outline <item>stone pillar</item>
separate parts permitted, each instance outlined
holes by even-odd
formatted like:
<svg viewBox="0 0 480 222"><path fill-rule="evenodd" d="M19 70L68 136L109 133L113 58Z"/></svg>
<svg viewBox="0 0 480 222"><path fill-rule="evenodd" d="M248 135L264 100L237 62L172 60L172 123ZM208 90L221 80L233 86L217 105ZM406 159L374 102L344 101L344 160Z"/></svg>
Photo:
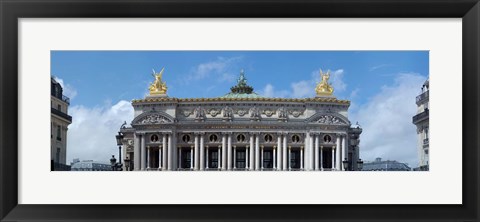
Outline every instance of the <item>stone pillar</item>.
<svg viewBox="0 0 480 222"><path fill-rule="evenodd" d="M151 152L150 146L145 147L147 148L147 161L146 159L147 166L147 170L151 168L150 156L150 152Z"/></svg>
<svg viewBox="0 0 480 222"><path fill-rule="evenodd" d="M140 149L141 151L140 144L140 134L139 136L136 132L134 135L134 169L135 171L139 171L141 168L141 164L140 162L141 158L141 154Z"/></svg>
<svg viewBox="0 0 480 222"><path fill-rule="evenodd" d="M172 138L173 136L170 132L168 135L168 161L167 159L168 165L168 170L173 170L174 166L173 163L174 151Z"/></svg>
<svg viewBox="0 0 480 222"><path fill-rule="evenodd" d="M228 153L227 165L227 169L230 170L232 169L232 137L231 139L232 134L230 132L228 135L227 151Z"/></svg>
<svg viewBox="0 0 480 222"><path fill-rule="evenodd" d="M276 169L277 169L277 167L276 162L277 164L276 157L276 146L274 146L273 149L273 168Z"/></svg>
<svg viewBox="0 0 480 222"><path fill-rule="evenodd" d="M315 151L315 161L314 170L318 170L319 168L319 135L317 134L313 135L315 136L315 149L314 147Z"/></svg>
<svg viewBox="0 0 480 222"><path fill-rule="evenodd" d="M181 163L182 161L181 156L182 158L181 151L182 151L181 147L178 147L178 156L177 169L181 169L182 167Z"/></svg>
<svg viewBox="0 0 480 222"><path fill-rule="evenodd" d="M287 159L288 163L287 166L288 164L288 169L291 170L291 146L288 146L288 154Z"/></svg>
<svg viewBox="0 0 480 222"><path fill-rule="evenodd" d="M236 169L236 147L234 144L233 149L233 169Z"/></svg>
<svg viewBox="0 0 480 222"><path fill-rule="evenodd" d="M310 162L309 166L308 166L310 170L316 170L314 169L315 163L314 159L315 155L315 150L313 142L314 142L313 139L315 136L314 134L310 133L310 139L308 143L309 148L310 152L310 153L307 158L308 158L308 162Z"/></svg>
<svg viewBox="0 0 480 222"><path fill-rule="evenodd" d="M250 170L254 170L255 169L254 154L255 154L254 149L254 134L252 133L250 133L250 138L249 155L250 155L249 158L250 158L249 165Z"/></svg>
<svg viewBox="0 0 480 222"><path fill-rule="evenodd" d="M194 154L193 156L194 152L194 146L191 146L190 161L190 169L192 169L193 171L194 167L194 161L195 163L194 158Z"/></svg>
<svg viewBox="0 0 480 222"><path fill-rule="evenodd" d="M218 160L217 165L217 169L221 169L222 160L221 156L222 158L221 151L221 145L219 145L218 148L218 155L217 159L218 157L217 162Z"/></svg>
<svg viewBox="0 0 480 222"><path fill-rule="evenodd" d="M194 162L193 160L194 165L194 169L197 170L199 169L199 162L200 157L199 146L199 135L198 133L194 133Z"/></svg>
<svg viewBox="0 0 480 222"><path fill-rule="evenodd" d="M245 153L246 151L245 156L245 162L246 160L245 170L251 169L250 168L250 163L249 159L250 159L249 155L250 151L248 144L246 147Z"/></svg>
<svg viewBox="0 0 480 222"><path fill-rule="evenodd" d="M256 134L255 137L255 170L259 170L260 168L260 156L259 139L259 134Z"/></svg>
<svg viewBox="0 0 480 222"><path fill-rule="evenodd" d="M222 170L226 170L227 168L227 149L226 140L226 136L225 132L222 136Z"/></svg>
<svg viewBox="0 0 480 222"><path fill-rule="evenodd" d="M283 145L282 149L283 153L283 161L282 159L283 164L282 168L283 170L287 170L287 167L289 163L288 164L287 157L287 136L289 136L285 133L284 135L283 133Z"/></svg>
<svg viewBox="0 0 480 222"><path fill-rule="evenodd" d="M310 150L309 149L310 136L308 132L305 133L304 142L304 149L305 147L304 156L305 157L303 161L305 166L304 165L304 169L308 169L309 164L309 160L308 156L312 154L309 154Z"/></svg>
<svg viewBox="0 0 480 222"><path fill-rule="evenodd" d="M346 136L345 134L342 138L342 161L344 160L348 160L348 153L346 143ZM343 162L342 165L341 169L344 170L345 170L343 166Z"/></svg>
<svg viewBox="0 0 480 222"><path fill-rule="evenodd" d="M278 147L277 156L277 168L278 170L282 170L282 140L281 142L282 138L280 137L282 137L280 133L278 134L277 135L277 149Z"/></svg>
<svg viewBox="0 0 480 222"><path fill-rule="evenodd" d="M202 133L198 136L200 136L200 170L204 170L205 166L205 155L204 138L204 134Z"/></svg>
<svg viewBox="0 0 480 222"><path fill-rule="evenodd" d="M168 156L167 149L167 135L165 134L163 134L162 145L162 170L167 170L168 166L167 168L167 154Z"/></svg>
<svg viewBox="0 0 480 222"><path fill-rule="evenodd" d="M170 170L175 170L177 169L177 165L175 161L176 161L177 152L174 150L178 149L177 145L176 136L176 132L172 132L171 136L172 152L172 169Z"/></svg>
<svg viewBox="0 0 480 222"><path fill-rule="evenodd" d="M210 163L209 158L209 147L207 144L206 149L206 153L205 168L208 169L209 169L209 161Z"/></svg>
<svg viewBox="0 0 480 222"><path fill-rule="evenodd" d="M265 169L264 168L264 145L262 145L261 148L261 161L260 159L261 170Z"/></svg>
<svg viewBox="0 0 480 222"><path fill-rule="evenodd" d="M337 147L333 146L332 149L332 165L331 170L334 170L335 168L335 148Z"/></svg>
<svg viewBox="0 0 480 222"><path fill-rule="evenodd" d="M158 160L159 161L158 164L158 169L160 170L162 167L162 147L159 147L159 151Z"/></svg>
<svg viewBox="0 0 480 222"><path fill-rule="evenodd" d="M323 171L324 170L323 165L323 146L321 146L320 149L320 169Z"/></svg>
<svg viewBox="0 0 480 222"><path fill-rule="evenodd" d="M141 154L142 152L141 159L141 170L145 170L146 168L146 155L145 138L145 134L142 134L141 137Z"/></svg>
<svg viewBox="0 0 480 222"><path fill-rule="evenodd" d="M304 168L304 148L302 145L300 148L300 169L303 170Z"/></svg>
<svg viewBox="0 0 480 222"><path fill-rule="evenodd" d="M336 143L337 141L336 150L336 167L335 165L336 170L340 170L341 168L341 149L342 151L341 142L341 135L339 134L337 134L337 138Z"/></svg>

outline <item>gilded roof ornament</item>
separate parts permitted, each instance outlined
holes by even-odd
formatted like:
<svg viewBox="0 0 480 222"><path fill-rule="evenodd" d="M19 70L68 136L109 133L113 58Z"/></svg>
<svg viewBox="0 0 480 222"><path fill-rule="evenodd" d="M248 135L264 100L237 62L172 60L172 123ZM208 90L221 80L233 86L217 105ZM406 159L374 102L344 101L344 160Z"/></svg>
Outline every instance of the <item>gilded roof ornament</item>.
<svg viewBox="0 0 480 222"><path fill-rule="evenodd" d="M149 88L150 94L150 96L161 96L166 95L167 87L165 82L163 80L162 82L162 77L164 70L164 68L162 68L162 70L158 73L155 72L155 70L153 70L153 74L152 75L155 79L153 83L152 82Z"/></svg>
<svg viewBox="0 0 480 222"><path fill-rule="evenodd" d="M318 83L315 89L317 96L321 96L319 97L326 96L332 96L334 90L332 86L328 83L328 81L330 77L330 73L329 69L325 74L322 70L320 70L321 82Z"/></svg>

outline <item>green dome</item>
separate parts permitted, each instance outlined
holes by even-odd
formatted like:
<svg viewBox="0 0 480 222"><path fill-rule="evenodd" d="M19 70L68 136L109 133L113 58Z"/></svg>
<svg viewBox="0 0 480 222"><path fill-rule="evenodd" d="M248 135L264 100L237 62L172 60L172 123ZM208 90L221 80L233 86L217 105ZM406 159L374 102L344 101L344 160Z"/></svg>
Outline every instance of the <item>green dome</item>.
<svg viewBox="0 0 480 222"><path fill-rule="evenodd" d="M254 87L249 86L244 75L244 70L241 70L239 79L237 81L237 85L231 87L231 92L225 95L218 98L265 98L252 91Z"/></svg>

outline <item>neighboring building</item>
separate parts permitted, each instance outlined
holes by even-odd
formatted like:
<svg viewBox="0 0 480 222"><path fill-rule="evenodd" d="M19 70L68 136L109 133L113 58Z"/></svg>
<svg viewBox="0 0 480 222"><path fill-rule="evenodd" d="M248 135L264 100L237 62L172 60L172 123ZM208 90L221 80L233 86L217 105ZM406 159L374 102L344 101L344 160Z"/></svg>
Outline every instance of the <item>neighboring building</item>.
<svg viewBox="0 0 480 222"><path fill-rule="evenodd" d="M367 162L363 164L362 172L363 171L411 171L411 169L407 164L398 162L394 160L393 161L389 160L385 161L382 161L381 158L376 158L375 161L371 162Z"/></svg>
<svg viewBox="0 0 480 222"><path fill-rule="evenodd" d="M66 165L67 141L67 135L68 125L72 123L72 117L68 115L68 107L70 102L68 97L64 96L62 86L51 76L51 170L59 171L66 170L70 170L70 166Z"/></svg>
<svg viewBox="0 0 480 222"><path fill-rule="evenodd" d="M416 125L417 129L417 146L419 162L419 167L413 170L429 170L429 80L427 79L423 85L421 89L421 94L416 97L417 110L417 114L413 118L412 122Z"/></svg>
<svg viewBox="0 0 480 222"><path fill-rule="evenodd" d="M90 160L84 160L82 161L74 161L71 166L71 171L111 171L112 169L110 163L107 163Z"/></svg>
<svg viewBox="0 0 480 222"><path fill-rule="evenodd" d="M359 135L363 131L358 125L352 128L348 116L349 101L336 99L333 95L333 89L328 82L330 74L321 72L322 81L315 88L317 96L313 98L265 98L255 93L247 81L242 70L236 86L231 87L231 91L224 96L213 98L174 98L166 96L167 88L166 83L162 81L163 70L159 73L154 73L155 80L149 89L151 94L143 99L133 100L134 118L130 127L122 127L120 131L124 137L124 157L131 160L130 169L137 170L343 170L342 161L346 159L352 163L349 170L358 170L357 161L359 157Z"/></svg>

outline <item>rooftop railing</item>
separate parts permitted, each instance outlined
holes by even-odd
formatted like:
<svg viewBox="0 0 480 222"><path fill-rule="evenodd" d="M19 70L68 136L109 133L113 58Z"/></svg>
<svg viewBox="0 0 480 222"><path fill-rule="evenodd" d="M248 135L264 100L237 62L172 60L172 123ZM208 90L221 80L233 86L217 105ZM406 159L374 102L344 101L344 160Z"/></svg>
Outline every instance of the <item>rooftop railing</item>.
<svg viewBox="0 0 480 222"><path fill-rule="evenodd" d="M430 110L426 109L424 111L414 116L413 115L412 122L415 124L426 119L428 119L429 115L429 111Z"/></svg>
<svg viewBox="0 0 480 222"><path fill-rule="evenodd" d="M72 118L71 116L56 109L52 108L51 109L51 113L52 113L65 119L71 122L72 122Z"/></svg>
<svg viewBox="0 0 480 222"><path fill-rule="evenodd" d="M428 100L429 96L429 91L426 91L424 92L418 96L416 98L416 104L418 105L422 103L427 100Z"/></svg>

